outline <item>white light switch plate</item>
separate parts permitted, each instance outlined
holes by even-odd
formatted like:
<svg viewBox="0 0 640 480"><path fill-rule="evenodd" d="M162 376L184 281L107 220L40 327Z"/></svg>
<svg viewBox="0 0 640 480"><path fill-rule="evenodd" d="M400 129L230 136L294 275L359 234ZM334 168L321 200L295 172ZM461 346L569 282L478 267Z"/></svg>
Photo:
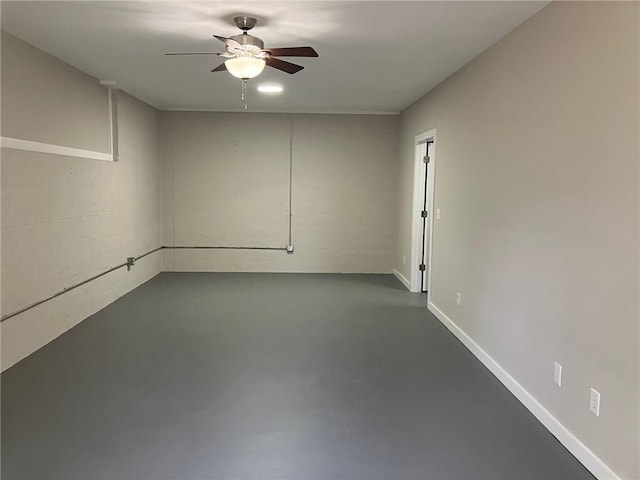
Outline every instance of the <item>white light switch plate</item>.
<svg viewBox="0 0 640 480"><path fill-rule="evenodd" d="M600 402L600 394L598 391L593 388L591 388L590 393L591 391L590 398L590 411L593 413L597 416L599 416Z"/></svg>
<svg viewBox="0 0 640 480"><path fill-rule="evenodd" d="M561 386L562 380L562 367L558 362L554 362L554 383L555 383L559 386Z"/></svg>

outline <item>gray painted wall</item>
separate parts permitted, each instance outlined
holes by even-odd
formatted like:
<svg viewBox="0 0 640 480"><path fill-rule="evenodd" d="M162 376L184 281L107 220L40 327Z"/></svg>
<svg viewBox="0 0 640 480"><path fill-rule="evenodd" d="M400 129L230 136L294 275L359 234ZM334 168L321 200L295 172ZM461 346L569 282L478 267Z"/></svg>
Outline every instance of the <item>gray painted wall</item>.
<svg viewBox="0 0 640 480"><path fill-rule="evenodd" d="M301 272L390 272L396 247L398 116L294 114L293 118L292 241L296 250L292 256L283 252L219 251L164 251L164 269L183 271L278 271ZM165 245L286 246L288 240L289 114L161 112L160 150L163 158L165 199L163 236Z"/></svg>
<svg viewBox="0 0 640 480"><path fill-rule="evenodd" d="M435 222L431 300L588 447L623 478L639 478L639 246L639 46L639 3L579 2L554 2L402 113L399 230L399 246L396 256L397 269L409 278L409 265L402 265L402 257L411 251L411 210L415 135L437 128L436 207L441 209L442 219ZM588 411L590 386L603 394L599 419ZM559 361L564 368L562 389L553 384L553 361ZM462 307L456 307L456 291L462 292Z"/></svg>
<svg viewBox="0 0 640 480"><path fill-rule="evenodd" d="M120 162L111 162L31 152L2 148L1 181L2 198L1 219L1 278L2 314L6 314L125 261L127 256L138 255L160 245L161 229L161 169L157 154L157 114L156 110L122 93L119 97ZM2 135L81 149L109 152L109 125L107 91L98 81L13 37L3 32L2 39L1 99L2 103ZM129 272L122 269L2 323L2 370L6 369L122 295L160 272L160 254L154 254L143 259Z"/></svg>

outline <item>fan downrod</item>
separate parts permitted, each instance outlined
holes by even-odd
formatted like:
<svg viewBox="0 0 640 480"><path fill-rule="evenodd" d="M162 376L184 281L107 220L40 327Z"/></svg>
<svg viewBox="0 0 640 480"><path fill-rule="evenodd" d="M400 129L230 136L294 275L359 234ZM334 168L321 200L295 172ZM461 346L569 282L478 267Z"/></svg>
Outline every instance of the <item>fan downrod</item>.
<svg viewBox="0 0 640 480"><path fill-rule="evenodd" d="M258 20L254 17L246 16L238 16L233 19L236 26L244 32L246 32L254 28Z"/></svg>

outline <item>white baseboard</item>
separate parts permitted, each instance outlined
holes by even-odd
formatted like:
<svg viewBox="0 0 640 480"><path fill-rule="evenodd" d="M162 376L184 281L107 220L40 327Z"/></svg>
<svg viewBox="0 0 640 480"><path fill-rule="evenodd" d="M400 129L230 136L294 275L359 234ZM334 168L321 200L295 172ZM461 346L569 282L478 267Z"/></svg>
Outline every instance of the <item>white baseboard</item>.
<svg viewBox="0 0 640 480"><path fill-rule="evenodd" d="M430 301L427 307L505 386L569 451L597 478L603 480L620 480L620 477L601 460L569 430L563 425L540 403L500 365L458 326Z"/></svg>
<svg viewBox="0 0 640 480"><path fill-rule="evenodd" d="M394 268L392 272L403 284L410 292L411 290L411 285L408 279L401 274L398 270Z"/></svg>

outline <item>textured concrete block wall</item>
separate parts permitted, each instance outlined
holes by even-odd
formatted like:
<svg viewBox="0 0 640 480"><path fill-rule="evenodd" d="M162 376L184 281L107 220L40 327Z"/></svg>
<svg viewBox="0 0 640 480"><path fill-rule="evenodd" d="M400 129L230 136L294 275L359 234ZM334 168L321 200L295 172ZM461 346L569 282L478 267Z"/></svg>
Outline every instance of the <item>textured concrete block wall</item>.
<svg viewBox="0 0 640 480"><path fill-rule="evenodd" d="M292 119L292 242L296 248L293 256L279 251L178 250L163 252L164 269L182 271L391 272L395 247L397 189L398 116L293 114ZM163 162L165 200L163 237L165 245L286 246L288 234L290 115L284 114L161 112L160 148Z"/></svg>
<svg viewBox="0 0 640 480"><path fill-rule="evenodd" d="M157 153L157 111L125 94L119 94L119 126L120 162L111 162L2 148L1 183L1 260L2 314L9 313L123 262L127 256L138 255L160 245L161 226L161 171ZM2 33L2 136L108 153L110 140L107 90L98 81L15 38ZM2 323L2 369L6 369L122 295L160 272L160 253L141 259L131 271L119 270Z"/></svg>

